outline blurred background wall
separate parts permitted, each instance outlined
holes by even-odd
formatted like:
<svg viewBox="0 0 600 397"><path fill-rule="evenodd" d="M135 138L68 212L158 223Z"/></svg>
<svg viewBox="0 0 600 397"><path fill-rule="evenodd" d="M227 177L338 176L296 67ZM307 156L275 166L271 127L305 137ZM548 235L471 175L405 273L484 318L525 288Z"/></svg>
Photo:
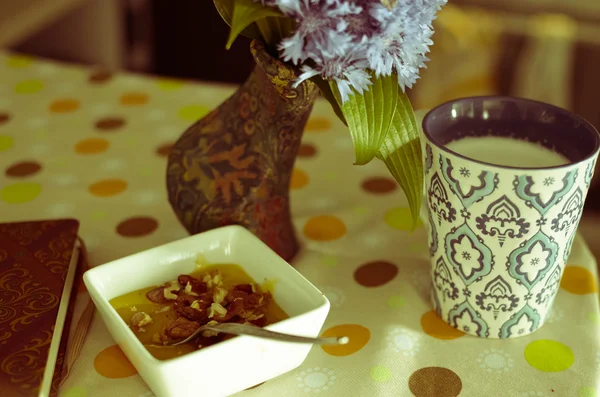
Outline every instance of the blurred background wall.
<svg viewBox="0 0 600 397"><path fill-rule="evenodd" d="M428 69L422 73L422 78L410 93L416 108L429 108L452 98L474 95L499 94L520 96L544 101L575 111L600 128L600 0L450 0L435 22L436 32ZM224 48L228 28L219 16L210 0L0 0L0 48L70 62L99 65L109 68L198 80L237 84L244 80L252 68L252 59L248 50L248 40L240 37L228 52ZM596 251L600 255L600 178L595 178L588 200L581 228Z"/></svg>

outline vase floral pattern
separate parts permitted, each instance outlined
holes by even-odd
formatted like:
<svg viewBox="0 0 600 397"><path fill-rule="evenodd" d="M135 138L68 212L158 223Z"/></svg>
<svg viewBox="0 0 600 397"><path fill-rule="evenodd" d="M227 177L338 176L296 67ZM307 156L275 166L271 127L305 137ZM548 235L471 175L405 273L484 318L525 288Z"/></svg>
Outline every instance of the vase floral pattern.
<svg viewBox="0 0 600 397"><path fill-rule="evenodd" d="M594 157L579 163L548 169L514 169L478 163L442 150L430 142L426 142L424 153L428 215L428 234L432 268L432 301L437 314L453 327L470 334L486 338L512 338L529 334L543 325L556 295L581 214L594 167Z"/></svg>
<svg viewBox="0 0 600 397"><path fill-rule="evenodd" d="M178 218L188 231L193 234L232 224L241 225L251 231L284 259L290 261L299 250L290 212L289 189L294 165L301 141L302 134L314 102L320 93L317 87L311 80L296 86L299 70L288 66L271 56L259 41L252 41L250 49L257 64L247 80L231 97L205 117L189 127L176 143L170 153L167 169L167 186L171 205Z"/></svg>

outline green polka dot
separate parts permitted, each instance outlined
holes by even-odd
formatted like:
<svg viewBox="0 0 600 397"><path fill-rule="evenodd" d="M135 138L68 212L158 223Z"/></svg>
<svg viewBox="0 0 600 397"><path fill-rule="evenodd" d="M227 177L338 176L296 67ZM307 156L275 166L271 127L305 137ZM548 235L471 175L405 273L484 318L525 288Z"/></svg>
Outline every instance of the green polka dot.
<svg viewBox="0 0 600 397"><path fill-rule="evenodd" d="M600 325L600 314L595 312L590 312L587 317L589 320L595 324Z"/></svg>
<svg viewBox="0 0 600 397"><path fill-rule="evenodd" d="M125 141L127 144L129 146L133 148L137 147L138 146L140 142L138 138L136 137L129 137L125 139Z"/></svg>
<svg viewBox="0 0 600 397"><path fill-rule="evenodd" d="M560 372L569 368L573 365L575 357L569 347L557 341L551 340L537 340L528 344L524 352L525 358L532 367L544 372Z"/></svg>
<svg viewBox="0 0 600 397"><path fill-rule="evenodd" d="M156 81L156 83L157 87L162 90L167 91L172 91L180 89L184 84L183 82L178 80L172 79L160 79Z"/></svg>
<svg viewBox="0 0 600 397"><path fill-rule="evenodd" d="M44 87L44 83L39 80L27 80L19 83L15 86L15 92L19 94L30 94L40 92Z"/></svg>
<svg viewBox="0 0 600 397"><path fill-rule="evenodd" d="M180 108L178 114L180 118L186 121L195 121L201 118L206 115L210 111L207 107L200 105L191 105Z"/></svg>
<svg viewBox="0 0 600 397"><path fill-rule="evenodd" d="M410 231L412 227L412 218L411 213L409 208L401 207L397 207L399 208L394 208L386 212L384 219L387 225L397 230ZM419 219L418 226L423 225Z"/></svg>
<svg viewBox="0 0 600 397"><path fill-rule="evenodd" d="M595 388L588 386L582 386L578 391L578 397L596 397L597 395Z"/></svg>
<svg viewBox="0 0 600 397"><path fill-rule="evenodd" d="M13 68L24 68L30 66L33 62L32 58L25 56L12 56L8 58L7 57L6 64L7 66Z"/></svg>
<svg viewBox="0 0 600 397"><path fill-rule="evenodd" d="M325 255L321 257L320 261L322 265L329 267L333 267L337 266L338 262L338 261L337 257Z"/></svg>
<svg viewBox="0 0 600 397"><path fill-rule="evenodd" d="M13 146L14 142L12 137L5 135L0 135L0 152L3 151L10 149Z"/></svg>
<svg viewBox="0 0 600 397"><path fill-rule="evenodd" d="M362 216L360 215L365 215L369 212L369 208L367 207L354 207L352 211L355 215Z"/></svg>
<svg viewBox="0 0 600 397"><path fill-rule="evenodd" d="M91 213L91 218L95 220L100 221L106 219L108 215L108 213L104 211L95 211Z"/></svg>
<svg viewBox="0 0 600 397"><path fill-rule="evenodd" d="M386 382L391 379L391 373L390 371L387 367L383 366L376 366L371 368L370 373L370 378L376 382Z"/></svg>
<svg viewBox="0 0 600 397"><path fill-rule="evenodd" d="M70 164L69 158L65 157L58 157L54 159L53 164L55 166L58 168L67 168Z"/></svg>
<svg viewBox="0 0 600 397"><path fill-rule="evenodd" d="M404 306L405 304L405 298L399 295L389 297L387 303L388 307L393 308L400 308Z"/></svg>
<svg viewBox="0 0 600 397"><path fill-rule="evenodd" d="M50 135L48 130L44 129L43 129L35 132L33 135L36 140L44 140L48 138L49 138Z"/></svg>
<svg viewBox="0 0 600 397"><path fill-rule="evenodd" d="M25 203L33 200L41 193L42 189L40 185L36 183L16 183L4 187L0 192L0 199L5 202L9 204L16 204Z"/></svg>
<svg viewBox="0 0 600 397"><path fill-rule="evenodd" d="M324 178L327 180L333 181L337 179L337 173L331 172L327 172L323 174Z"/></svg>
<svg viewBox="0 0 600 397"><path fill-rule="evenodd" d="M144 168L140 168L139 171L138 170L140 176L149 177L154 175L155 173L152 167L142 167Z"/></svg>
<svg viewBox="0 0 600 397"><path fill-rule="evenodd" d="M412 243L414 244L410 244L407 248L408 251L412 253L416 253L420 252L423 253L428 251L428 247L426 244L418 243Z"/></svg>
<svg viewBox="0 0 600 397"><path fill-rule="evenodd" d="M82 387L78 386L74 386L63 393L60 395L63 397L87 397L88 394L86 389Z"/></svg>

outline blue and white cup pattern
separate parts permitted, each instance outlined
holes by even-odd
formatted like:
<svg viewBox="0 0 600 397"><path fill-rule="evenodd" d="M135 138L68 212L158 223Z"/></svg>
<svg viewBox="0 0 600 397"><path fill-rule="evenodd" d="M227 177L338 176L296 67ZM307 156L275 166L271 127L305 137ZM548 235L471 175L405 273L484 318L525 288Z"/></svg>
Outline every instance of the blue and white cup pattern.
<svg viewBox="0 0 600 397"><path fill-rule="evenodd" d="M431 275L433 283L432 299L437 314L452 326L466 333L486 338L512 338L529 334L543 325L556 294L583 209L585 199L594 171L595 157L576 164L547 169L515 169L498 167L469 160L441 150L427 141L424 152L427 203L429 222L429 247L432 264Z"/></svg>

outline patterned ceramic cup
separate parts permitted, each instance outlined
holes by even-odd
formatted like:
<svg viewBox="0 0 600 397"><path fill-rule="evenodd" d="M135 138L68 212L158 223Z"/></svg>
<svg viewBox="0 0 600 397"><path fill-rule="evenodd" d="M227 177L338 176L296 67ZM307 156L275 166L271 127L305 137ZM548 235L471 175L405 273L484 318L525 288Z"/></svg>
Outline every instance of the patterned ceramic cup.
<svg viewBox="0 0 600 397"><path fill-rule="evenodd" d="M439 316L452 326L469 334L487 338L512 338L529 334L542 326L555 297L578 225L598 154L600 142L598 132L585 120L562 109L538 102L506 97L476 97L457 100L442 105L428 112L423 122L423 149L432 282L432 302ZM523 168L493 165L465 157L448 149L449 142L464 138L490 135L525 140L538 143L561 154L570 161L566 165L542 168Z"/></svg>

